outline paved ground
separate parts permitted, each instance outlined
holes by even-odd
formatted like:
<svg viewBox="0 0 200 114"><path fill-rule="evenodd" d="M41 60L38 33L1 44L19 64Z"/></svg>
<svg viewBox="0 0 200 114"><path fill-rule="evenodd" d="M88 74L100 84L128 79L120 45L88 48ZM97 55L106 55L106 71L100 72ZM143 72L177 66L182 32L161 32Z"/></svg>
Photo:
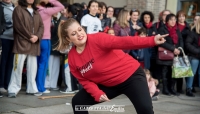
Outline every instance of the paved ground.
<svg viewBox="0 0 200 114"><path fill-rule="evenodd" d="M37 98L38 97L34 96L25 95L25 91L24 89L18 94L17 98L10 98L6 97L0 98L0 114L73 114L72 110L71 105L66 105L66 103L70 103L72 97L62 98L55 98L42 100ZM155 114L200 114L200 89L197 88L198 92L196 93L196 97L192 98L190 98L184 95L178 96L180 97L174 96L169 97L162 95L160 95L160 99L157 101L153 101L154 110ZM125 108L125 110L124 114L136 114L135 110L130 101L123 95L122 95L108 102L100 104L102 105L125 105L124 110ZM112 114L115 112L110 112L106 111L108 112L90 112L90 114ZM52 91L49 95L60 95L62 94L57 91ZM114 113L117 114L119 113Z"/></svg>

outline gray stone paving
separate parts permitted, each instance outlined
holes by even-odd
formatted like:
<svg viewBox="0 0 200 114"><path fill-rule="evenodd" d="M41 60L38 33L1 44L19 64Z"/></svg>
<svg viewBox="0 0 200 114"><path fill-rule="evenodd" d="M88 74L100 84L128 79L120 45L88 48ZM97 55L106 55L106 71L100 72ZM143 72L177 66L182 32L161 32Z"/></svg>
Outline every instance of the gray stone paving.
<svg viewBox="0 0 200 114"><path fill-rule="evenodd" d="M17 98L9 98L5 96L2 98L0 98L0 114L73 114L72 110L71 105L66 105L66 103L70 103L72 97L60 98L55 98L47 99L43 100L39 99L35 96L26 95L24 90L22 90L17 96ZM180 97L174 96L173 96L167 97L169 96L160 95L160 99L157 101L153 101L154 110L155 114L200 114L200 89L197 88L197 90L196 97L193 98L185 96L183 93ZM131 103L127 97L123 95L121 95L114 99L113 99L109 102L102 103L99 105L114 105L112 104L119 105L125 105L124 110L125 108L125 110L124 114L136 114L135 110ZM106 112L102 111L102 112L98 111L98 112L91 111L90 114L112 114L115 112ZM57 91L51 91L51 93L45 95L60 95L62 94ZM117 114L121 114L119 113L114 113Z"/></svg>

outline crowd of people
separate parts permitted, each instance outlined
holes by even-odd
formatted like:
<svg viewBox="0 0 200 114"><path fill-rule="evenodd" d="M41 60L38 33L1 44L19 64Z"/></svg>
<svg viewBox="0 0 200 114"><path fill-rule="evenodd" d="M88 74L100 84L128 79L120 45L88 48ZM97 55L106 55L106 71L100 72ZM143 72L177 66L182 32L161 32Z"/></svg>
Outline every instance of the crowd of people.
<svg viewBox="0 0 200 114"><path fill-rule="evenodd" d="M144 104L144 100L149 101L149 96L154 100L158 100L159 90L162 83L162 93L169 96L174 95L178 96L185 93L188 97L194 97L195 86L200 87L200 57L200 16L196 15L192 24L186 23L186 14L182 10L178 11L176 15L169 10L164 10L159 14L158 21L154 23L154 14L150 11L141 12L137 9L131 9L130 11L123 9L116 15L114 15L115 7L108 6L103 2L92 0L88 3L73 3L75 4L61 3L56 0L40 0L37 4L35 0L18 0L18 5L16 6L9 0L3 0L0 3L0 35L2 47L0 70L0 97L4 97L2 93L8 93L8 97L15 98L21 89L22 78L26 77L27 81L26 86L26 94L38 96L49 93L53 90L60 90L61 93L75 93L80 90L72 100L73 107L87 101L82 100L78 97L87 97L90 106L99 102L108 101L118 95L124 93L130 98L138 113L143 112L139 105ZM181 46L190 58L191 65L194 76L185 78L186 82L186 88L183 88L183 78L176 79L172 77L172 68L173 60L162 60L158 58L158 47L162 47L170 51L176 55L182 55L181 50L177 49ZM134 100L138 97L132 94L131 89L141 96L143 100L137 99L142 104L137 104ZM132 81L138 84L137 78L144 80L144 86L133 85L129 84ZM145 84L149 87L148 92L143 92L150 95L141 95L140 91L134 87L142 88L142 90L146 90ZM152 112L149 108L153 105L148 102L146 107L147 111ZM98 70L87 72L94 67L98 67ZM137 75L146 75L145 80ZM89 37L84 40L86 31ZM115 89L120 87L120 92ZM195 80L197 80L197 85L194 84ZM63 83L65 87L61 89ZM128 87L124 88L126 84ZM124 62L123 64L118 61ZM88 92L91 97L88 96Z"/></svg>

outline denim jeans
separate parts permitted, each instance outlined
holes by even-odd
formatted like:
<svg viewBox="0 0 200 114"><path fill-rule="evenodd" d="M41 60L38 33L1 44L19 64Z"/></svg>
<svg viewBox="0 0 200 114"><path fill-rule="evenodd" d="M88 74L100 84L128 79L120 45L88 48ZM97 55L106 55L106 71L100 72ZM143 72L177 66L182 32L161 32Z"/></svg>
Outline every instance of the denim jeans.
<svg viewBox="0 0 200 114"><path fill-rule="evenodd" d="M200 67L199 66L200 60L195 58L191 58L193 59L190 61L192 69L194 75L197 73L198 77L200 76ZM191 77L187 77L186 80L186 88L188 88L192 89L193 82L194 78L194 76ZM199 81L200 83L200 78Z"/></svg>

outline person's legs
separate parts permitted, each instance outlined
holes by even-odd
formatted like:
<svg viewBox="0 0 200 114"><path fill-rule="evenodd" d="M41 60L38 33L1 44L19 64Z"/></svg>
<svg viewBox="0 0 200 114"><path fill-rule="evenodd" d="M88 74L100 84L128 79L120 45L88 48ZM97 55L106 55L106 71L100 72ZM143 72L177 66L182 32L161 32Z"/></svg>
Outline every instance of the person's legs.
<svg viewBox="0 0 200 114"><path fill-rule="evenodd" d="M117 86L121 92L127 96L130 100L134 106L136 110L137 114L153 114L153 107L152 102L149 91L145 74L141 67L131 76L131 77L121 84L120 84Z"/></svg>
<svg viewBox="0 0 200 114"><path fill-rule="evenodd" d="M200 87L200 59L199 62L197 74L198 84L199 84L198 87Z"/></svg>
<svg viewBox="0 0 200 114"><path fill-rule="evenodd" d="M37 93L38 91L36 84L35 78L36 80L37 66L37 57L36 56L28 55L27 60L27 88L26 92L29 93Z"/></svg>
<svg viewBox="0 0 200 114"><path fill-rule="evenodd" d="M186 95L189 96L194 96L192 92L192 88L194 76L190 77L186 77ZM198 66L199 66L199 60L194 58L190 61L193 73L194 74L196 74Z"/></svg>
<svg viewBox="0 0 200 114"><path fill-rule="evenodd" d="M9 50L8 55L8 59L6 67L7 68L5 76L5 80L4 87L6 89L8 89L8 87L10 80L13 67L14 53L12 52L13 48L14 42L15 41L11 40L10 39L9 44L6 45L9 45L8 52Z"/></svg>
<svg viewBox="0 0 200 114"><path fill-rule="evenodd" d="M72 91L72 87L71 78L69 66L66 66L65 69L64 73L65 71L65 82L67 86L67 91Z"/></svg>
<svg viewBox="0 0 200 114"><path fill-rule="evenodd" d="M86 105L91 106L95 104L97 104L100 102L96 102L92 96L88 93L87 92L85 89L81 89L72 99L72 105L74 113L75 114L88 114L88 111L76 111L76 105ZM121 94L116 87L107 87L100 85L98 85L99 89L103 91L107 96L110 99L114 98Z"/></svg>
<svg viewBox="0 0 200 114"><path fill-rule="evenodd" d="M183 94L184 93L182 89L183 83L183 78L180 78L176 79L177 83L176 87L177 85L177 92Z"/></svg>
<svg viewBox="0 0 200 114"><path fill-rule="evenodd" d="M44 92L46 89L44 87L45 80L47 72L48 64L49 57L50 55L50 40L41 40L41 53L39 57L38 58L38 67L36 79L38 91L40 92Z"/></svg>
<svg viewBox="0 0 200 114"><path fill-rule="evenodd" d="M53 55L53 64L51 68L50 75L51 75L50 82L50 87L53 88L57 88L57 83L59 74L60 64L60 56Z"/></svg>
<svg viewBox="0 0 200 114"><path fill-rule="evenodd" d="M172 70L171 66L168 66L168 73L167 77L169 81L168 80L169 85L169 89L171 94L179 96L180 94L176 92L175 87L176 81L177 79L176 78L172 78Z"/></svg>
<svg viewBox="0 0 200 114"><path fill-rule="evenodd" d="M22 71L24 64L25 59L27 56L28 55L20 54L16 54L14 55L13 68L11 78L8 88L8 93L12 93L16 94L20 91L21 87L22 75Z"/></svg>
<svg viewBox="0 0 200 114"><path fill-rule="evenodd" d="M51 55L50 55L48 63L48 68L49 72L46 77L45 80L45 88L51 88L50 83L52 82L50 82L52 77L50 76L54 76L50 74L52 74L52 67L54 67L53 63L54 57Z"/></svg>
<svg viewBox="0 0 200 114"><path fill-rule="evenodd" d="M168 84L168 75L167 77L168 73L168 66L164 65L161 66L162 72L162 82L163 86L162 93L166 95L170 95L170 93L168 87L169 87Z"/></svg>
<svg viewBox="0 0 200 114"><path fill-rule="evenodd" d="M6 88L4 87L5 83L4 84L5 81L6 67L6 66L9 53L8 47L7 44L7 40L3 39L1 39L2 45L1 59L0 70L0 88Z"/></svg>

